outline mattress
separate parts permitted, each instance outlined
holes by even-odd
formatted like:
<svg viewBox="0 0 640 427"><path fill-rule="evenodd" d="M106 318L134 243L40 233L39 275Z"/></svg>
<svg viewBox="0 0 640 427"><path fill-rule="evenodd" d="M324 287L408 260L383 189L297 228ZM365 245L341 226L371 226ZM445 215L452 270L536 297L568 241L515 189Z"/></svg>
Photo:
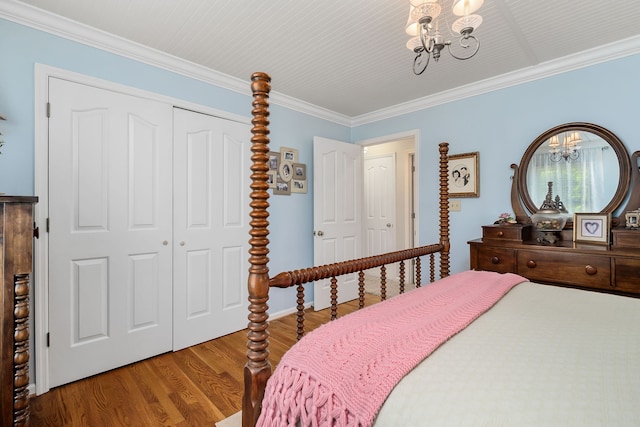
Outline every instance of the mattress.
<svg viewBox="0 0 640 427"><path fill-rule="evenodd" d="M515 287L490 310L438 349L397 384L376 417L375 426L615 426L640 426L640 299L525 282Z"/></svg>

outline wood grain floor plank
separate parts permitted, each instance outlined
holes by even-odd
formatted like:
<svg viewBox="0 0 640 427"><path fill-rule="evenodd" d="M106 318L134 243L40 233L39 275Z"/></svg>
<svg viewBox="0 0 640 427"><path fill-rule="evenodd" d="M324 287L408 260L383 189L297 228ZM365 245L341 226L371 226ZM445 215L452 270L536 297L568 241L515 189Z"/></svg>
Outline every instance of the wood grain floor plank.
<svg viewBox="0 0 640 427"><path fill-rule="evenodd" d="M31 425L37 427L194 427L211 426L241 409L243 389L243 368L246 361L247 329L179 351L162 354L136 363L55 388L44 394L31 398ZM282 356L296 341L297 328L295 314L271 320L270 337L270 361L274 369ZM315 312L309 308L305 313L305 330L309 332L329 320L329 310ZM340 305L339 317L357 309L357 300ZM378 297L367 294L365 304L370 305L379 301Z"/></svg>

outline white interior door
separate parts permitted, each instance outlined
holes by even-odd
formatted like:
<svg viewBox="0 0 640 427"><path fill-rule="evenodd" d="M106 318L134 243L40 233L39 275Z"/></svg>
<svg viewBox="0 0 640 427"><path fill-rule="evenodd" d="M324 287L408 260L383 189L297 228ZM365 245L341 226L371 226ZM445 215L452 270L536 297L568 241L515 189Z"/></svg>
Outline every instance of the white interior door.
<svg viewBox="0 0 640 427"><path fill-rule="evenodd" d="M167 351L171 349L172 319L171 284L172 266L171 242L172 212L171 192L172 109L169 105L50 77L49 92L51 111L49 123L49 328L50 337L49 360L50 386L53 387Z"/></svg>
<svg viewBox="0 0 640 427"><path fill-rule="evenodd" d="M396 212L397 208L396 195L396 163L395 154L389 154L364 159L364 222L365 226L366 256L373 256L398 250L396 242ZM396 263L387 266L387 277L392 278L398 276Z"/></svg>
<svg viewBox="0 0 640 427"><path fill-rule="evenodd" d="M314 136L314 262L316 266L363 257L362 228L363 154L361 145L347 143ZM339 277L338 303L348 301L358 297L357 273ZM330 280L314 282L314 309L319 310L330 306Z"/></svg>
<svg viewBox="0 0 640 427"><path fill-rule="evenodd" d="M245 328L247 321L247 300L249 220L249 185L251 158L249 125L176 108L174 114L174 329L173 349L177 350Z"/></svg>

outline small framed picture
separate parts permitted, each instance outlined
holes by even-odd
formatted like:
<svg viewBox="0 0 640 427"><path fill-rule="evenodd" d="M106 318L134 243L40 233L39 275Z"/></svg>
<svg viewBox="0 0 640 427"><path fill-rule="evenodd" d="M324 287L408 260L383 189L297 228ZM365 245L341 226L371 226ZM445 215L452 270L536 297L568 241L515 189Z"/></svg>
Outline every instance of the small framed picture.
<svg viewBox="0 0 640 427"><path fill-rule="evenodd" d="M466 153L453 155L448 155L449 191L450 198L479 197L479 152Z"/></svg>
<svg viewBox="0 0 640 427"><path fill-rule="evenodd" d="M574 213L573 233L574 241L577 242L581 242L603 244L609 244L609 240L610 214L590 213Z"/></svg>
<svg viewBox="0 0 640 427"><path fill-rule="evenodd" d="M625 227L629 229L639 229L640 227L640 209L635 210L631 211L625 213Z"/></svg>
<svg viewBox="0 0 640 427"><path fill-rule="evenodd" d="M269 188L276 188L277 175L277 171L271 171L271 170L267 172L267 176L268 176L267 182L269 186Z"/></svg>
<svg viewBox="0 0 640 427"><path fill-rule="evenodd" d="M296 180L306 180L306 164L298 163L294 163L293 166L293 179Z"/></svg>
<svg viewBox="0 0 640 427"><path fill-rule="evenodd" d="M276 195L290 195L291 193L291 187L290 182L286 182L281 179L281 177L277 177L275 185L275 187L273 190L273 194Z"/></svg>
<svg viewBox="0 0 640 427"><path fill-rule="evenodd" d="M277 171L279 167L280 163L280 161L281 153L272 151L270 152L269 153L269 159L268 161L269 171Z"/></svg>
<svg viewBox="0 0 640 427"><path fill-rule="evenodd" d="M294 173L293 164L291 161L282 159L280 163L279 172L280 177L283 181L287 182L291 181L292 178Z"/></svg>
<svg viewBox="0 0 640 427"><path fill-rule="evenodd" d="M292 180L291 191L294 193L307 193L307 180L302 180L294 179Z"/></svg>
<svg viewBox="0 0 640 427"><path fill-rule="evenodd" d="M298 150L291 148L285 147L281 147L280 152L282 161L288 161L292 163L296 163L298 160Z"/></svg>

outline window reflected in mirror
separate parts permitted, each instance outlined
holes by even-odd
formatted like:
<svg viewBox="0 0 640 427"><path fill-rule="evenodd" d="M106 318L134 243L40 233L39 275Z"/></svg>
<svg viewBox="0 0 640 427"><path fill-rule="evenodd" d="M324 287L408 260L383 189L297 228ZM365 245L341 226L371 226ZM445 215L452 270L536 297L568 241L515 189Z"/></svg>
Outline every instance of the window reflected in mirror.
<svg viewBox="0 0 640 427"><path fill-rule="evenodd" d="M575 122L559 125L544 132L531 143L522 157L512 191L512 205L519 221L530 221L529 216L536 212L544 202L549 182L553 182L553 199L558 196L569 214L580 213L606 213L613 214L620 206L628 192L631 173L630 156L622 141L613 133L607 129L595 124L583 122ZM620 220L616 214L611 221L615 226ZM513 192L517 188L515 198ZM569 221L566 226L571 227ZM525 209L520 204L520 200Z"/></svg>
<svg viewBox="0 0 640 427"><path fill-rule="evenodd" d="M555 134L539 146L531 157L527 171L527 183L532 202L538 206L542 204L548 189L548 182L553 182L554 197L558 195L569 213L580 212L600 212L611 200L617 189L620 173L617 155L610 145L604 139L590 132L574 130Z"/></svg>

